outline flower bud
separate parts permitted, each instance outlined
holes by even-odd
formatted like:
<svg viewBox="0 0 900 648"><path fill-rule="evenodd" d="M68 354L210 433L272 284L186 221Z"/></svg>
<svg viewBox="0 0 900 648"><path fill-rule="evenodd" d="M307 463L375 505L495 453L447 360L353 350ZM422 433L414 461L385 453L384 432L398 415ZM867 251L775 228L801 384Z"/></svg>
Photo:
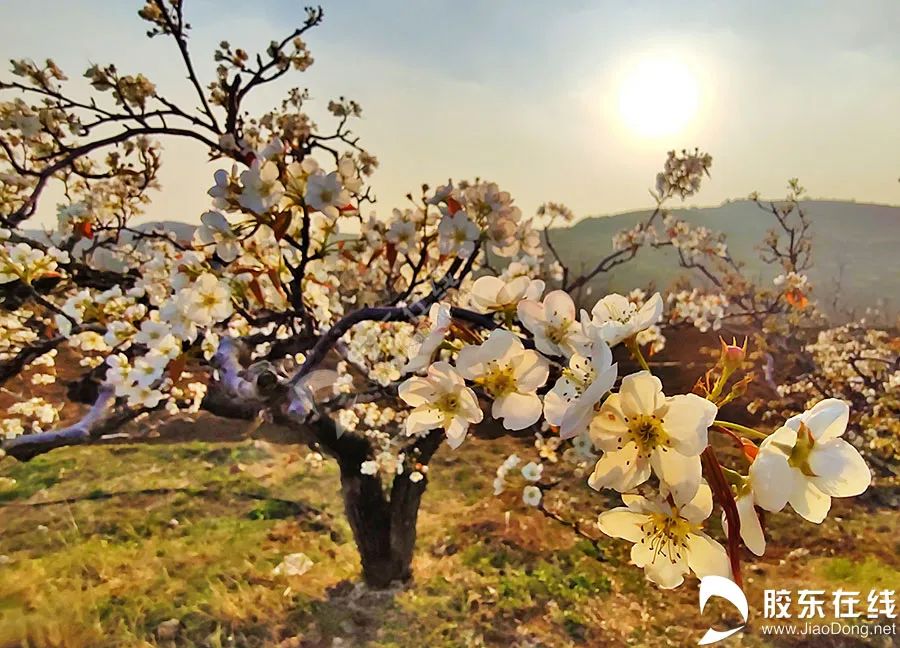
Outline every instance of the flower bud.
<svg viewBox="0 0 900 648"><path fill-rule="evenodd" d="M742 346L738 346L735 337L731 344L727 344L724 339L720 337L721 347L721 353L719 361L726 373L730 374L740 368L746 357L747 341L746 336Z"/></svg>

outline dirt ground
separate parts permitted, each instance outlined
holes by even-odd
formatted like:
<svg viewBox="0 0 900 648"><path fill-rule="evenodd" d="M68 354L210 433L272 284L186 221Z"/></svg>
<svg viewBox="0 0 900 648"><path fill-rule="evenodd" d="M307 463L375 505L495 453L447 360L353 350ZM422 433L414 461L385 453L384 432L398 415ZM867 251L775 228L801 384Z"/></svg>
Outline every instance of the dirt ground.
<svg viewBox="0 0 900 648"><path fill-rule="evenodd" d="M629 544L600 537L602 553L561 525L517 504L518 492L492 498L490 485L496 465L510 452L529 453L524 439L468 439L464 452L441 448L434 461L420 521L414 584L388 593L371 593L357 583L359 567L349 530L343 519L335 466L306 459L295 447L261 441L123 444L61 450L21 465L6 459L0 466L5 482L0 504L0 646L100 647L105 646L623 646L693 646L709 625L724 628L736 625L736 612L714 601L702 617L698 611L696 579L671 592L659 590L628 562ZM891 638L767 638L760 633L763 589L859 590L900 589L898 523L893 490L880 488L864 500L838 501L826 523L814 527L790 513L770 517L768 554L744 565L751 624L726 646L889 646ZM286 554L304 552L314 564L303 576L276 576L271 572ZM574 494L575 509L589 514L617 503L584 487Z"/></svg>
<svg viewBox="0 0 900 648"><path fill-rule="evenodd" d="M520 503L521 484L494 498L491 484L497 467L509 453L534 458L533 438L472 436L456 451L443 446L433 460L420 516L413 584L387 592L371 592L359 584L359 565L350 531L344 520L336 466L291 443L290 435L262 427L250 434L247 426L204 416L195 422L173 424L151 443L120 440L114 443L55 451L24 464L0 459L0 648L93 648L155 646L252 647L349 646L394 647L433 646L694 646L709 626L724 630L741 624L735 609L714 598L701 616L698 606L698 582L691 577L676 591L660 591L629 563L630 543L606 538L591 526L598 513L619 504L618 496L594 493L579 479L572 488L546 496L547 509L578 512L598 539L596 545ZM745 555L744 577L751 618L744 630L717 646L897 646L896 636L862 635L893 619L866 619L866 596L871 590L900 590L900 528L897 486L882 479L864 497L835 502L831 516L821 525L811 525L789 511L766 518L769 545L763 559ZM834 620L831 598L836 590L860 591L862 617L846 624L844 636L772 636L771 624L804 628L804 620L774 621L763 618L765 589L824 591L824 625ZM272 573L285 555L304 552L313 562L306 574L291 577ZM684 376L700 373L706 357L684 357L668 371ZM711 534L723 538L719 522L711 519ZM64 414L75 417L78 407L67 404Z"/></svg>

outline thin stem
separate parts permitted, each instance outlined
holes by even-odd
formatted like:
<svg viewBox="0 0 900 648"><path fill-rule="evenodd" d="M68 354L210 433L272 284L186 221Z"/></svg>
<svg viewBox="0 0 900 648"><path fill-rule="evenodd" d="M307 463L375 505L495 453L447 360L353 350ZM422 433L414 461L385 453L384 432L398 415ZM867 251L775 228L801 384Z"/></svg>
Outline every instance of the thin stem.
<svg viewBox="0 0 900 648"><path fill-rule="evenodd" d="M635 337L631 337L626 342L627 347L635 359L645 371L651 371L649 366L640 349Z"/></svg>
<svg viewBox="0 0 900 648"><path fill-rule="evenodd" d="M762 440L768 438L768 434L756 430L736 423L719 420L714 420L713 425L715 425L740 432L745 435L754 438Z"/></svg>
<svg viewBox="0 0 900 648"><path fill-rule="evenodd" d="M597 559L600 561L606 561L605 553L599 539L586 532L578 521L568 520L556 512L546 508L542 499L537 508L544 516L570 529L577 535L585 539L591 543L597 553Z"/></svg>

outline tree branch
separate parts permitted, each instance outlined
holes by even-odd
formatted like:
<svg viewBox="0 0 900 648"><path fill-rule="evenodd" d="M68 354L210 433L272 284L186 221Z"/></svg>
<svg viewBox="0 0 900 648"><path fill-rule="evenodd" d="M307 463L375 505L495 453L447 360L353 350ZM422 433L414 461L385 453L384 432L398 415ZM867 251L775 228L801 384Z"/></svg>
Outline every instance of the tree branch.
<svg viewBox="0 0 900 648"><path fill-rule="evenodd" d="M113 389L105 386L101 389L96 401L82 419L70 426L56 430L35 434L29 434L7 439L0 443L0 448L4 453L21 461L25 461L56 448L85 443L99 438L139 415L141 411L127 411L123 413L110 415L116 399Z"/></svg>

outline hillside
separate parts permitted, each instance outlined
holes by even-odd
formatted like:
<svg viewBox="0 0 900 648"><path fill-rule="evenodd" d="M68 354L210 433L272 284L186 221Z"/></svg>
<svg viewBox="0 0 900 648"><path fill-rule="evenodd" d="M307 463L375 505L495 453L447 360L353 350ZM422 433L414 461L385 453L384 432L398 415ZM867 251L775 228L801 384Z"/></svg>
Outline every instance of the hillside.
<svg viewBox="0 0 900 648"><path fill-rule="evenodd" d="M234 438L240 431L227 421L203 417L198 422L220 441L180 443L166 431L155 445L125 443L64 449L26 463L0 463L0 646L79 648L157 647L404 648L424 646L544 646L548 648L694 645L707 626L735 627L734 611L715 600L702 616L697 613L697 582L693 578L676 590L656 589L629 561L629 544L598 535L596 546L522 505L518 488L491 498L491 478L506 454L534 452L528 440L468 438L463 455L444 445L435 456L420 517L414 586L377 593L358 587L359 564L343 512L336 463L305 460L295 446ZM753 617L738 642L746 648L839 648L890 645L881 638L817 637L769 641L761 632L764 589L776 582L779 589L868 590L900 588L895 510L874 504L872 499L834 501L834 515L814 529L791 512L769 518L767 556L745 564L747 591ZM564 495L586 517L616 505L617 497L580 485ZM286 555L303 551L313 562L307 574L279 577L272 570ZM552 494L547 506L557 510L560 496ZM833 621L829 604L822 624Z"/></svg>
<svg viewBox="0 0 900 648"><path fill-rule="evenodd" d="M836 293L840 310L853 309L859 312L876 303L884 302L886 312L897 313L900 290L900 265L895 261L900 245L900 207L858 203L814 200L802 202L812 223L814 267L809 274L822 305L829 306ZM743 200L726 203L718 207L672 210L677 217L726 233L734 259L746 263L747 270L752 276L770 279L774 276L759 259L756 247L774 220L750 201ZM569 228L551 230L551 238L562 257L569 260L571 269L589 268L611 251L611 237L617 231L632 226L649 214L646 210L584 220ZM676 257L673 250L644 251L631 262L596 280L593 285L594 290L626 290L651 283L660 288L667 287L675 277L672 273Z"/></svg>
<svg viewBox="0 0 900 648"><path fill-rule="evenodd" d="M823 307L830 310L835 296L842 316L851 311L861 314L868 305L881 304L887 313L896 314L900 303L900 267L895 258L900 246L900 207L840 201L811 200L803 203L812 223L814 267L809 274ZM736 260L746 263L747 271L754 277L764 276L767 281L775 276L759 259L756 248L774 219L747 200L727 202L719 207L692 208L672 210L679 218L726 233L732 253ZM588 268L611 251L611 238L617 231L632 226L649 215L649 211L635 211L615 215L587 218L568 228L551 229L551 239L561 255L575 272ZM638 286L667 287L679 274L673 272L676 257L672 250L644 251L630 263L596 279L591 285L594 294L605 291L626 291ZM135 227L141 230L159 229L175 232L180 241L190 241L194 228L192 224L168 220L144 223ZM31 236L46 240L44 232L30 231Z"/></svg>

